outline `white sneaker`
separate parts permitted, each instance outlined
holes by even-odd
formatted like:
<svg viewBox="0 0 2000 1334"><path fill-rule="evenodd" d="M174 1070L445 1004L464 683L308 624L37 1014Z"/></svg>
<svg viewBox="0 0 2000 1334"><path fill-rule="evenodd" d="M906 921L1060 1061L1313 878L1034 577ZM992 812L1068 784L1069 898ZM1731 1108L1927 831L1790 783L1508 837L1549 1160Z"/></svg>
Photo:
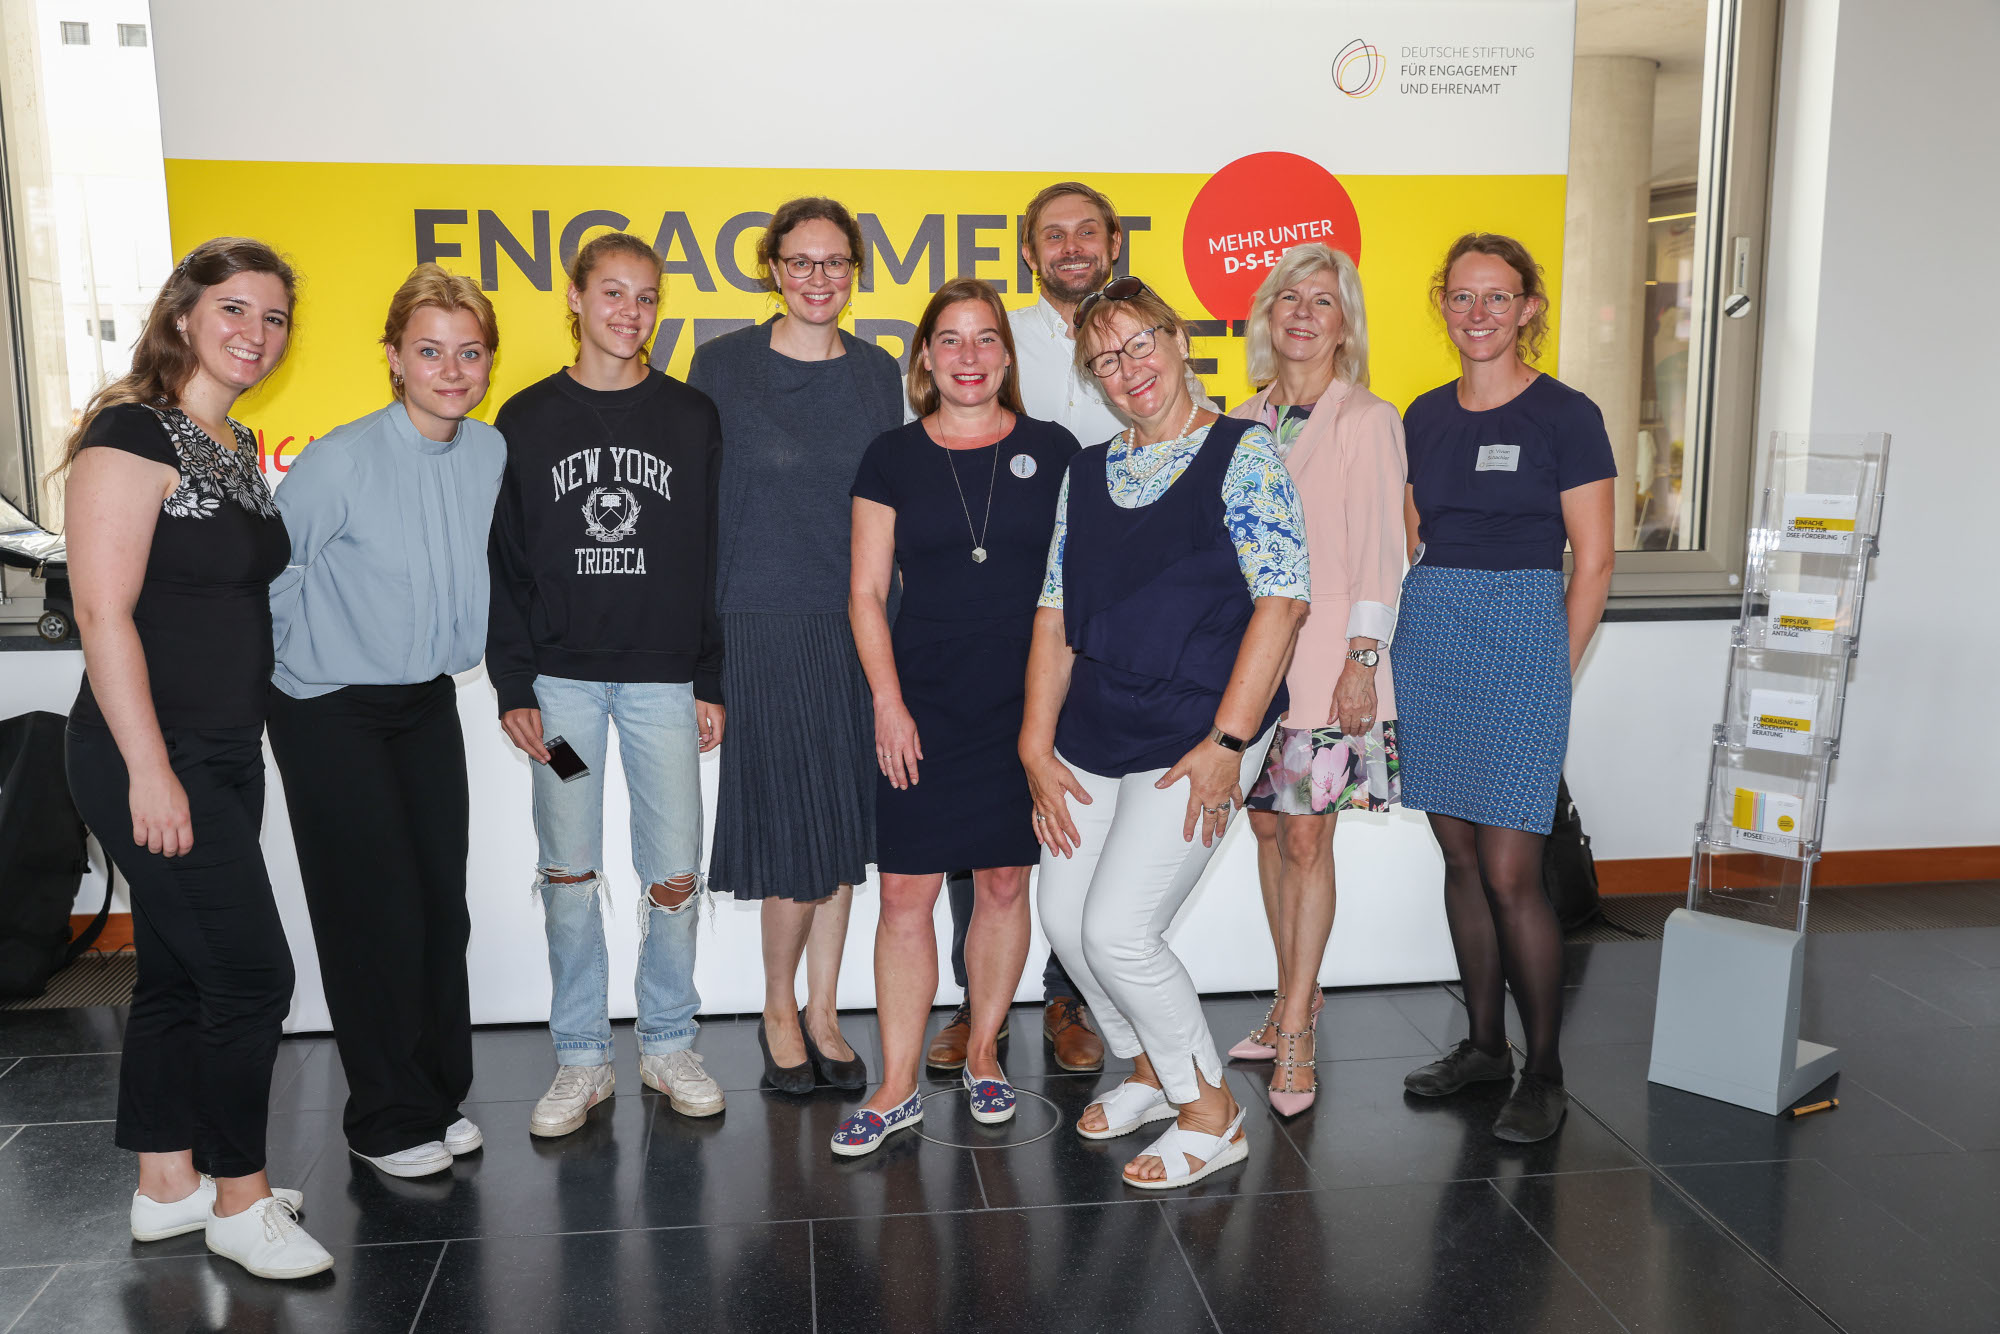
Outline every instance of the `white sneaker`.
<svg viewBox="0 0 2000 1334"><path fill-rule="evenodd" d="M445 1148L452 1157L466 1155L483 1147L483 1135L479 1127L462 1116L447 1129L443 1142Z"/></svg>
<svg viewBox="0 0 2000 1334"><path fill-rule="evenodd" d="M218 1190L213 1178L203 1175L196 1189L179 1201L162 1203L135 1191L130 1214L131 1233L135 1240L148 1243L205 1229ZM295 1213L303 1210L303 1194L296 1189L274 1188L274 1196L289 1205Z"/></svg>
<svg viewBox="0 0 2000 1334"><path fill-rule="evenodd" d="M599 1066L561 1065L549 1090L536 1104L529 1123L531 1134L543 1137L555 1137L569 1134L582 1126L590 1109L615 1094L615 1076L613 1067L607 1063Z"/></svg>
<svg viewBox="0 0 2000 1334"><path fill-rule="evenodd" d="M220 1218L211 1212L206 1224L206 1242L210 1251L236 1262L253 1275L271 1279L297 1279L323 1272L333 1266L333 1257L298 1225L293 1209L275 1197L266 1197L238 1214Z"/></svg>
<svg viewBox="0 0 2000 1334"><path fill-rule="evenodd" d="M667 1095L670 1105L676 1111L689 1117L705 1117L721 1112L725 1104L724 1095L718 1084L704 1069L701 1056L690 1050L679 1050L659 1055L642 1055L640 1061L641 1078L644 1084Z"/></svg>
<svg viewBox="0 0 2000 1334"><path fill-rule="evenodd" d="M379 1157L362 1154L357 1150L349 1150L387 1175L403 1178L416 1178L433 1175L450 1167L454 1158L441 1141L431 1141L396 1153Z"/></svg>

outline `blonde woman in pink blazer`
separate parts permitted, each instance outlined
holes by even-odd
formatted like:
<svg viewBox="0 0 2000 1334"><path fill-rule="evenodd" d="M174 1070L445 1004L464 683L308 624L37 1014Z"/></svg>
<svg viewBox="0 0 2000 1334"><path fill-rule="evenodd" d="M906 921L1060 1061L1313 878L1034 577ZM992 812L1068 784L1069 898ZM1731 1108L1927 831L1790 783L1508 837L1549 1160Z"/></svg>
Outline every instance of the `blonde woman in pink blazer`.
<svg viewBox="0 0 2000 1334"><path fill-rule="evenodd" d="M1262 422L1272 429L1304 507L1313 575L1312 606L1286 677L1290 701L1260 779L1244 803L1257 841L1262 894L1278 958L1277 995L1263 1025L1230 1051L1231 1058L1276 1061L1269 1095L1274 1111L1295 1116L1315 1101L1314 1035L1322 998L1316 981L1336 912L1332 836L1340 809L1384 810L1400 798L1395 716L1388 655L1405 561L1403 510L1406 470L1402 423L1394 407L1369 391L1366 316L1358 272L1349 255L1316 242L1289 249L1259 288L1247 322L1249 379L1261 390L1230 415Z"/></svg>

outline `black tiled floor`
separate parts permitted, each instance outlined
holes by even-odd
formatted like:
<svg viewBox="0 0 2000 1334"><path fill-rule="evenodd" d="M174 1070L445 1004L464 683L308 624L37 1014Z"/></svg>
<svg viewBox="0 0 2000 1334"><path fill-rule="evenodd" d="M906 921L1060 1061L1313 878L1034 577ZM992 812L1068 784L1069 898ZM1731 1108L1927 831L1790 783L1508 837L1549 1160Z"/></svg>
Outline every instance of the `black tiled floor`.
<svg viewBox="0 0 2000 1334"><path fill-rule="evenodd" d="M1083 1105L1130 1067L1114 1058L1102 1074L1059 1072L1040 1036L1040 1007L1018 1007L1002 1060L1024 1095L1014 1124L973 1124L951 1077L926 1076L926 1125L864 1160L835 1160L826 1140L862 1095L826 1089L798 1098L763 1091L754 1017L706 1020L697 1046L730 1100L721 1116L691 1121L639 1086L630 1024L615 1026L620 1094L572 1137L530 1137L526 1119L555 1065L545 1030L527 1025L480 1031L469 1113L486 1130L487 1146L431 1181L388 1180L348 1154L339 1128L346 1087L336 1046L324 1036L286 1040L274 1072L269 1133L272 1178L307 1191L304 1222L337 1256L333 1275L295 1285L266 1284L207 1254L199 1234L141 1246L124 1232L134 1167L112 1144L121 1010L0 1012L0 1330L535 1330L922 1331L1003 1325L1024 1330L1696 1330L2000 1330L2000 948L2000 929L1809 937L1806 1034L1844 1049L1839 1110L1797 1121L1774 1119L1646 1082L1658 942L1569 946L1564 1048L1573 1112L1555 1140L1524 1148L1491 1138L1500 1085L1433 1102L1404 1094L1402 1076L1465 1034L1463 1007L1443 985L1331 992L1319 1028L1319 1104L1289 1121L1268 1108L1269 1063L1232 1064L1227 1081L1246 1110L1251 1156L1192 1189L1160 1197L1124 1186L1119 1172L1159 1129L1097 1144L1070 1133ZM1261 1021L1269 996L1229 996L1205 1005L1223 1047ZM843 1031L879 1076L879 1033L871 1015L844 1015Z"/></svg>
<svg viewBox="0 0 2000 1334"><path fill-rule="evenodd" d="M9 1059L26 1056L115 1052L121 1050L126 1007L96 1006L63 1009L0 1011L0 1065Z"/></svg>
<svg viewBox="0 0 2000 1334"><path fill-rule="evenodd" d="M1364 1188L1298 1195L1171 1201L1164 1207L1224 1331L1295 1329L1407 1331L1411 1334L1501 1334L1508 1331L1615 1331L1619 1325L1487 1181Z"/></svg>
<svg viewBox="0 0 2000 1334"><path fill-rule="evenodd" d="M2000 1167L2000 1152L1981 1152L1859 1158L1832 1157L1823 1161L1839 1176L1963 1267L2000 1287Z"/></svg>
<svg viewBox="0 0 2000 1334"><path fill-rule="evenodd" d="M542 1334L546 1331L589 1330L596 1334L670 1330L678 1334L791 1334L814 1327L809 1224L789 1223L484 1238L448 1244L420 1318L412 1328L430 1334L464 1330L472 1334Z"/></svg>
<svg viewBox="0 0 2000 1334"><path fill-rule="evenodd" d="M1859 1155L1946 1152L1960 1147L1872 1091L1883 1085L1863 1078L1850 1054L1848 1069L1810 1095L1814 1099L1837 1096L1842 1104L1835 1110L1798 1119L1774 1117L1646 1081L1650 1050L1646 1045L1565 1048L1565 1083L1574 1097L1654 1164L1761 1161L1845 1153ZM1993 1047L2000 1052L2000 1034Z"/></svg>
<svg viewBox="0 0 2000 1334"><path fill-rule="evenodd" d="M15 1124L110 1119L116 1115L119 1057L116 1053L96 1055L55 1055L24 1057L8 1066L0 1077L0 1124Z"/></svg>
<svg viewBox="0 0 2000 1334"><path fill-rule="evenodd" d="M1206 1303L1157 1201L1028 1210L1000 1208L969 1213L838 1220L812 1224L820 1334L928 1334L936 1330L1006 1328L1055 1334L1059 1331L1138 1331L1161 1334L1214 1330Z"/></svg>
<svg viewBox="0 0 2000 1334"><path fill-rule="evenodd" d="M228 1331L232 1334L404 1334L416 1317L444 1246L437 1243L335 1251L335 1270L291 1284L256 1279L234 1265L207 1257L197 1234L194 1254L179 1258L65 1264L10 1334L76 1334L80 1331Z"/></svg>
<svg viewBox="0 0 2000 1334"><path fill-rule="evenodd" d="M1838 1324L1848 1330L1923 1330L1925 1334L1988 1333L2000 1326L2000 1290L1955 1263L1819 1162L1717 1164L1668 1169L1669 1175L1732 1231L1789 1278Z"/></svg>
<svg viewBox="0 0 2000 1334"><path fill-rule="evenodd" d="M12 1330L16 1320L40 1294L57 1272L57 1266L0 1269L0 1329Z"/></svg>
<svg viewBox="0 0 2000 1334"><path fill-rule="evenodd" d="M1649 1171L1629 1170L1549 1176L1524 1176L1497 1183L1497 1190L1632 1334L1679 1334L1683 1331L1754 1330L1762 1334L1825 1331L1825 1322L1809 1305L1688 1203L1670 1184Z"/></svg>

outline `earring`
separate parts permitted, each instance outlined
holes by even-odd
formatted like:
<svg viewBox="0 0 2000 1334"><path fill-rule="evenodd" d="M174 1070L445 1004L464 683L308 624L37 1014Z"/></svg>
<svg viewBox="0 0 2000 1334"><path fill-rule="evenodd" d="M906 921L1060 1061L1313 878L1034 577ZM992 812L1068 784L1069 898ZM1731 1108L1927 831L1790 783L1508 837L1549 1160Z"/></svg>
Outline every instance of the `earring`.
<svg viewBox="0 0 2000 1334"><path fill-rule="evenodd" d="M393 392L400 397L404 390L404 377L398 373L392 372L391 379Z"/></svg>

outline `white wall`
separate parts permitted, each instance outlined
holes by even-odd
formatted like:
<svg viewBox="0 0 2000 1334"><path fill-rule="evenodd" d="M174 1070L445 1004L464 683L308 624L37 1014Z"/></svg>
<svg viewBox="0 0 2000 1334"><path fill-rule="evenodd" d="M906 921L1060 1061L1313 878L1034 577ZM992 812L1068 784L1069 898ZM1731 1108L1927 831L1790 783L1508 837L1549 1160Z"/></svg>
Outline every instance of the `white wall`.
<svg viewBox="0 0 2000 1334"><path fill-rule="evenodd" d="M1992 67L2000 58L2000 7L1991 0L1799 0L1784 9L1757 429L1892 433L1881 554L1869 585L1861 655L1855 666L1829 801L1825 840L1829 850L1996 844L2000 835L1994 760L2000 703L1993 686L2000 645L1988 550L2000 488L2000 434L1992 404L1990 273L2000 226L2000 146L1991 96ZM1713 623L1610 624L1599 633L1579 680L1568 765L1571 785L1600 858L1684 856L1698 817L1710 727L1720 708L1729 624Z"/></svg>
<svg viewBox="0 0 2000 1334"><path fill-rule="evenodd" d="M1885 430L1893 433L1880 556L1868 593L1864 649L1849 696L1850 728L1833 784L1827 821L1833 846L1877 847L2000 843L1995 768L2000 700L1994 689L2000 642L1992 584L1995 501L2000 495L2000 435L1993 408L1993 256L2000 237L2000 122L1993 103L1993 70L2000 57L2000 7L1991 0L1841 0L1832 91L1810 423L1815 431Z"/></svg>

